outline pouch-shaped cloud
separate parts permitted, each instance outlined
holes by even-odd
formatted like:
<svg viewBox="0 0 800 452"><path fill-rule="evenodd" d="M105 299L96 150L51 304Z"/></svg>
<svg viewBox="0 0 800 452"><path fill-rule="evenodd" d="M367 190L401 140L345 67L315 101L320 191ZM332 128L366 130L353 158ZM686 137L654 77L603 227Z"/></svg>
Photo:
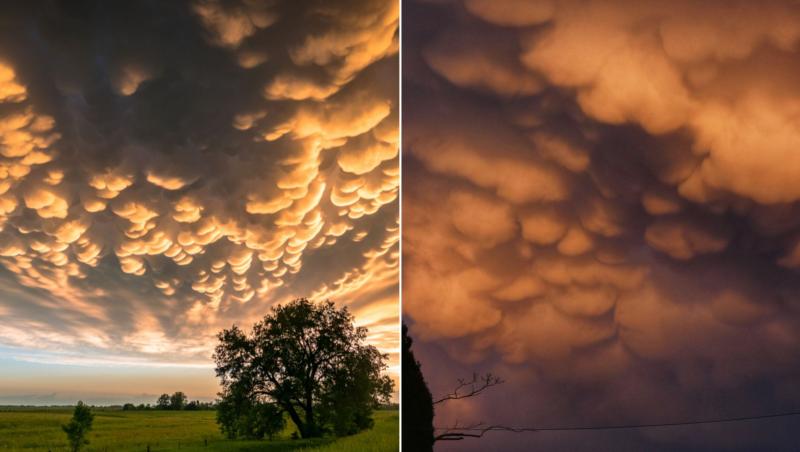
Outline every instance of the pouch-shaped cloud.
<svg viewBox="0 0 800 452"><path fill-rule="evenodd" d="M493 34L492 31L479 28L471 32L459 30L451 34L443 33L435 43L425 48L423 55L431 68L454 84L463 87L469 87L480 90L485 89L498 94L509 96L535 94L541 90L543 85L538 76L522 69L516 54L517 42L504 34Z"/></svg>
<svg viewBox="0 0 800 452"><path fill-rule="evenodd" d="M199 0L190 2L63 5L5 5L0 23L0 257L5 274L0 292L20 294L2 298L2 322L29 326L30 337L22 327L0 334L0 343L29 346L48 331L73 338L66 347L76 354L84 349L178 361L207 360L214 331L233 322L245 324L262 315L272 303L318 292L370 263L389 269L367 274L357 295L343 289L334 300L363 310L373 300L385 308L397 284L396 266L398 170L397 40L398 12L396 1L371 0L332 4L328 2L236 1ZM323 96L296 95L300 77L334 88ZM100 331L104 325L115 325L100 344L87 344L79 330ZM291 79L280 96L264 96L264 88ZM396 349L396 336L376 335L384 350ZM382 316L384 329L396 314ZM50 20L67 14L70 21Z"/></svg>
<svg viewBox="0 0 800 452"><path fill-rule="evenodd" d="M474 421L526 426L631 423L777 411L800 403L800 394L789 389L800 367L798 327L800 228L797 155L800 5L790 1L746 2L572 1L461 0L446 2L413 1L407 6L404 64L404 307L425 375L436 393L447 393L461 372L492 371L509 382L483 399L437 410L437 426ZM709 450L765 447L757 440L769 437L770 449L789 450L778 426L763 425L744 431L633 432L608 438L607 450ZM596 450L597 442L578 435L551 436L496 435L500 450ZM459 443L457 450L485 450L487 439Z"/></svg>

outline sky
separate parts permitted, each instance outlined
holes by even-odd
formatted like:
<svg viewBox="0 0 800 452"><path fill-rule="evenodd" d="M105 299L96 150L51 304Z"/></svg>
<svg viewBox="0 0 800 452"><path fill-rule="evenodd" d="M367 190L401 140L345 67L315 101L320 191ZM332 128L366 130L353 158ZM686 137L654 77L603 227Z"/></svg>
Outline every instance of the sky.
<svg viewBox="0 0 800 452"><path fill-rule="evenodd" d="M369 341L390 356L390 375L398 375L399 306L398 3L384 0L308 1L237 1L197 0L168 2L154 1L7 2L0 13L0 403L73 403L79 398L89 403L153 402L161 392L184 391L191 399L212 400L218 391L211 358L217 332L234 324L248 328L274 305L301 296L349 307L358 325L369 327Z"/></svg>
<svg viewBox="0 0 800 452"><path fill-rule="evenodd" d="M403 10L403 312L434 399L451 391L459 378L489 371L506 381L476 398L437 405L435 424L440 427L478 423L534 427L652 423L754 415L797 410L800 405L800 181L800 4L791 1L409 0ZM436 451L547 450L551 451L796 450L797 418L742 423L603 432L491 433L484 438L437 444Z"/></svg>

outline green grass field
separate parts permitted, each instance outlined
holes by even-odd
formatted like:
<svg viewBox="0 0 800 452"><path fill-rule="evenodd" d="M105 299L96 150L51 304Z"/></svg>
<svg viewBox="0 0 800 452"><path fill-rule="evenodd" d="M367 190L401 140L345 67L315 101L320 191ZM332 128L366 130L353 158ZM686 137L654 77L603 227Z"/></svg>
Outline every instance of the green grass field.
<svg viewBox="0 0 800 452"><path fill-rule="evenodd" d="M275 440L254 441L228 440L222 436L215 421L215 411L112 411L94 410L95 417L93 429L89 436L90 444L83 449L88 452L146 451L149 444L151 452L164 451L209 451L275 452L284 451L324 452L354 451L379 452L393 452L399 449L399 416L396 410L380 410L375 412L375 428L350 437L307 440L291 440L290 435L294 430L292 424ZM71 416L71 410L38 409L0 411L0 451L52 452L68 450L66 438L60 426L68 421Z"/></svg>

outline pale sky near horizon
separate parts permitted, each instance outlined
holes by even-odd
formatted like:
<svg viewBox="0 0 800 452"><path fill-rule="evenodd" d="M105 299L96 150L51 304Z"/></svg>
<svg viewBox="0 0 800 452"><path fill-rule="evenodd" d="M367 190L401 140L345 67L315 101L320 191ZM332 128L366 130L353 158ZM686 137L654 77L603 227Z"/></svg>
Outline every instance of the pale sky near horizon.
<svg viewBox="0 0 800 452"><path fill-rule="evenodd" d="M193 398L212 399L217 391L211 357L217 332L234 324L247 329L273 306L298 297L332 301L351 310L357 324L370 328L369 341L389 355L390 375L399 375L398 227L398 3L390 0L280 2L190 0L173 2L8 2L0 6L0 403L148 401L153 395L181 390Z"/></svg>
<svg viewBox="0 0 800 452"><path fill-rule="evenodd" d="M3 357L0 361L3 372L0 394L0 405L72 405L78 400L95 405L120 405L126 403L143 404L154 404L160 394L182 391L192 400L214 401L218 387L212 365L199 366L167 366L83 364L50 363ZM3 349L3 354L13 356L15 352Z"/></svg>

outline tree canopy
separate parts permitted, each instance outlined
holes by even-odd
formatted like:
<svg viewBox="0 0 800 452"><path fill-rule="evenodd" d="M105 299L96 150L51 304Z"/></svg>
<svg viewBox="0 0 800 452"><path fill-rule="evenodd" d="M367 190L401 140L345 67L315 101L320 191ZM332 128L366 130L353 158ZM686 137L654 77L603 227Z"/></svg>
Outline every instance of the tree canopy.
<svg viewBox="0 0 800 452"><path fill-rule="evenodd" d="M157 400L156 404L156 408L165 410L170 409L171 405L171 402L170 395L165 393L161 394Z"/></svg>
<svg viewBox="0 0 800 452"><path fill-rule="evenodd" d="M169 401L170 409L175 410L180 410L184 409L187 403L188 398L182 391L177 391L170 396Z"/></svg>
<svg viewBox="0 0 800 452"><path fill-rule="evenodd" d="M275 307L247 333L236 326L220 332L214 356L217 376L221 379L222 389L217 421L228 436L264 437L280 431L284 412L288 415L302 437L314 437L329 432L339 435L351 434L372 426L371 411L382 402L388 402L393 386L392 380L384 374L387 356L382 354L373 346L366 344L366 328L354 326L352 316L346 308L339 309L330 301L316 304L302 298Z"/></svg>

